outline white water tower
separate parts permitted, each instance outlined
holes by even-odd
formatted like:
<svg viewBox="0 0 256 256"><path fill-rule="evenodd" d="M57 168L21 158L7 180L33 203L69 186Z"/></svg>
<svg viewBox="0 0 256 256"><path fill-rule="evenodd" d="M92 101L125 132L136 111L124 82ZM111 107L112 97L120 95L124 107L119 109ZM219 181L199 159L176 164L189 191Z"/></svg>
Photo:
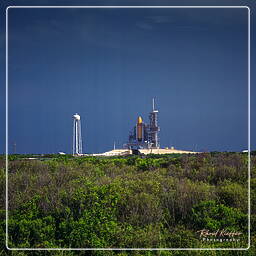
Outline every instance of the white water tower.
<svg viewBox="0 0 256 256"><path fill-rule="evenodd" d="M78 116L77 112L74 116L73 114L73 155L81 155L82 153L82 145L81 128L81 119L79 114Z"/></svg>

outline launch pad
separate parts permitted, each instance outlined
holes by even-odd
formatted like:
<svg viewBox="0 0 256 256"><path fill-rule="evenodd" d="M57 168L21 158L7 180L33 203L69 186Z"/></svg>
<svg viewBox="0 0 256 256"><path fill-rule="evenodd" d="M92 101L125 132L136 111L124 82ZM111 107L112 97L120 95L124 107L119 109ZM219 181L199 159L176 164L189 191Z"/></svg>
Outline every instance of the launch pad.
<svg viewBox="0 0 256 256"><path fill-rule="evenodd" d="M138 153L141 155L157 154L161 155L162 154L197 154L202 152L197 152L185 150L179 150L172 147L173 148L160 148L142 149L138 149ZM134 150L128 149L116 149L109 151L99 154L91 154L91 156L125 156L132 155L134 154Z"/></svg>
<svg viewBox="0 0 256 256"><path fill-rule="evenodd" d="M153 97L153 106L152 110L149 115L149 124L144 123L141 116L138 117L136 127L135 125L133 129L130 133L128 143L124 144L124 148L131 149L131 150L148 149L157 149L160 147L159 134L160 128L158 125L158 110L155 109L155 100Z"/></svg>
<svg viewBox="0 0 256 256"><path fill-rule="evenodd" d="M159 136L160 128L158 124L158 111L155 107L155 100L153 97L153 105L152 110L149 114L149 124L144 123L142 118L140 115L137 119L137 122L133 129L130 133L128 138L128 142L123 145L123 149L115 149L115 145L113 150L104 153L98 154L90 154L93 156L125 156L134 154L138 155L159 154L195 154L201 152L197 152L185 150L178 150L173 147L169 148L160 148L160 140Z"/></svg>
<svg viewBox="0 0 256 256"><path fill-rule="evenodd" d="M185 150L178 150L173 147L169 148L160 148L160 138L159 136L160 128L158 124L158 111L155 107L155 99L153 98L152 106L152 110L149 114L149 124L144 123L142 118L140 115L137 119L137 122L133 129L130 133L128 138L128 142L124 144L122 149L115 149L115 145L113 150L102 153L96 154L82 154L82 145L81 130L80 117L77 113L73 117L74 121L73 130L73 155L78 156L125 156L135 154L139 155L158 154L195 154L201 152L197 152Z"/></svg>

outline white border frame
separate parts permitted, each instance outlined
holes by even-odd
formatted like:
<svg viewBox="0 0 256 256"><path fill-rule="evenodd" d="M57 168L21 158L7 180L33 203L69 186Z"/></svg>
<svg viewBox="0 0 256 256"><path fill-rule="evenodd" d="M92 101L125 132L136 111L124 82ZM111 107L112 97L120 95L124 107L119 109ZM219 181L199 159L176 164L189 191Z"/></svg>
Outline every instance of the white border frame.
<svg viewBox="0 0 256 256"><path fill-rule="evenodd" d="M151 250L155 251L160 250L199 250L248 250L250 247L250 215L251 211L250 198L250 8L247 6L8 6L6 9L6 248L9 250L18 251L38 251L61 250L66 251L77 250L82 250L86 251L91 250L121 250L119 251L128 250L144 250L142 251ZM184 8L246 8L248 11L248 74L248 246L245 248L12 248L8 247L8 10L16 8L121 8Z"/></svg>

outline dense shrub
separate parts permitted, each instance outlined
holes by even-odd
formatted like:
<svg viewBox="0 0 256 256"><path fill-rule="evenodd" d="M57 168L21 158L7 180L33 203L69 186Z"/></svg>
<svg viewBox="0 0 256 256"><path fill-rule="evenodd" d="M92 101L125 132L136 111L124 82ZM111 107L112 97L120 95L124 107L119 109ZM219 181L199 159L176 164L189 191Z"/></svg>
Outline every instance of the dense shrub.
<svg viewBox="0 0 256 256"><path fill-rule="evenodd" d="M28 156L17 155L9 158L8 192L9 198L9 247L16 247L129 247L169 248L174 247L247 247L246 235L240 244L219 243L203 244L195 231L202 228L214 229L219 228L227 228L241 230L245 235L247 231L247 182L248 178L247 155L235 153L219 153L215 152L196 155L167 155L137 156L104 158L96 157L87 157L75 158L69 155L65 156L54 155L40 156L40 160L27 160ZM4 239L5 233L4 212L5 171L3 162L0 171L1 207L0 238ZM126 252L88 251L85 255L160 255L156 252ZM253 155L251 164L252 168L252 182L251 201L256 202L256 157ZM255 237L256 209L252 202L252 236ZM193 252L165 251L161 255L181 255L193 254ZM64 252L60 255L84 255L83 252ZM30 252L20 252L20 255L26 255ZM38 252L30 255L42 255ZM224 255L233 255L226 251ZM6 250L2 243L2 251ZM201 251L194 254L201 255ZM44 255L51 254L46 251Z"/></svg>
<svg viewBox="0 0 256 256"><path fill-rule="evenodd" d="M225 229L232 231L236 230L245 232L247 229L247 215L241 212L239 209L228 207L222 204L219 204L214 201L205 201L200 203L192 208L192 214L190 219L193 226L198 229L208 229L212 230Z"/></svg>

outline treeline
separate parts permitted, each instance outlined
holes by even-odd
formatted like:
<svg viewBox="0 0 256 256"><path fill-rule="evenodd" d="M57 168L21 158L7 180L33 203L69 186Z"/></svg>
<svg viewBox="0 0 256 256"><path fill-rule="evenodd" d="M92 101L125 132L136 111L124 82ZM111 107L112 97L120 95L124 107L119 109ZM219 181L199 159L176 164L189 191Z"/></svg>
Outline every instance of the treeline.
<svg viewBox="0 0 256 256"><path fill-rule="evenodd" d="M108 158L60 156L56 155L52 158L44 161L34 160L26 160L24 156L17 156L9 161L8 189L9 201L9 247L18 248L173 248L246 248L248 243L248 159L246 154L232 153L206 153L197 155L137 156ZM256 250L253 248L248 251L161 251L134 251L130 252L106 251L79 251L53 252L57 255L169 255L217 255L255 255ZM203 241L198 231L203 229L213 231L225 229L227 231L238 231L242 233L239 237L239 241ZM252 213L251 218L252 236L255 242L255 222L256 210L254 204L256 197L256 173L255 169L256 157L252 155L251 164L252 168L251 187ZM5 176L4 159L0 163L1 172L0 177L1 197L0 202L2 206L1 215L2 219L0 236L4 241L5 233L5 221L4 200ZM33 255L53 254L51 252L33 252ZM30 252L10 252L14 254L26 255ZM2 243L2 253L9 254L5 249Z"/></svg>

